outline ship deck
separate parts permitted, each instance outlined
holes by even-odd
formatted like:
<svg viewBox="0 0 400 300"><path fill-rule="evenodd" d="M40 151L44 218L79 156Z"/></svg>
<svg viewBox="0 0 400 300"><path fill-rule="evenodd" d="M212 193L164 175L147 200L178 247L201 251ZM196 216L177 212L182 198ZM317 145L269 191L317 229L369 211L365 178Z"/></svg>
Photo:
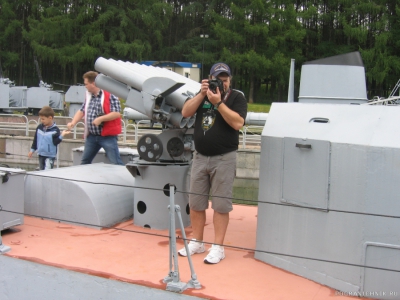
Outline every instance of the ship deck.
<svg viewBox="0 0 400 300"><path fill-rule="evenodd" d="M17 259L25 260L109 279L165 290L167 285L162 280L169 274L169 245L168 230L158 230L143 228L135 225L131 219L108 229L99 229L63 223L57 221L25 216L23 224L2 232L3 243L12 249L4 255ZM201 285L201 289L186 289L182 294L208 299L228 299L237 300L250 299L254 300L261 299L319 299L354 299L330 288L264 263L254 258L254 251L256 244L257 206L235 205L230 215L230 222L225 240L225 248L226 258L216 265L203 264L203 259L207 253L193 255L192 259L195 272ZM184 257L178 257L180 281L189 282L191 275L188 260ZM207 221L204 234L205 242L212 242L213 236L212 212L210 208L207 212ZM177 248L183 247L182 233L177 229ZM191 226L185 229L187 238L191 238Z"/></svg>

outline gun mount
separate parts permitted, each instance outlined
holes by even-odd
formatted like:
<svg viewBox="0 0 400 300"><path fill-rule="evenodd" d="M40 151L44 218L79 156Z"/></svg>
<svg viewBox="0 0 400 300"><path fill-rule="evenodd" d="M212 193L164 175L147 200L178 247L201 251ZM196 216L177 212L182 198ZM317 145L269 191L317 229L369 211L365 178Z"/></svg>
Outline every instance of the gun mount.
<svg viewBox="0 0 400 300"><path fill-rule="evenodd" d="M53 91L52 86L43 82L36 57L34 60L40 81L39 83L39 87L15 86L15 83L8 78L3 78L2 71L0 65L0 112L8 113L12 113L15 111L20 111L26 114L31 113L36 115L43 106L47 105L51 107L55 110L64 110L64 94L60 91Z"/></svg>
<svg viewBox="0 0 400 300"><path fill-rule="evenodd" d="M137 148L140 157L125 165L135 179L135 183L138 188L134 190L134 223L144 227L158 229L169 229L168 195L169 186L173 184L180 193L175 194L175 204L182 208L182 221L185 227L190 225L188 198L187 193L181 193L188 190L187 175L194 149L193 136L193 125L196 117L184 118L181 113L182 108L186 100L194 96L200 89L200 83L168 70L157 67L141 65L136 63L117 61L100 57L95 63L95 68L100 74L96 78L96 85L100 88L104 89L121 98L126 100L126 106L132 109L128 114L134 118L145 118L152 122L162 124L162 131L159 135L149 134L142 136L138 143ZM176 218L176 227L181 226Z"/></svg>
<svg viewBox="0 0 400 300"><path fill-rule="evenodd" d="M28 107L26 113L30 113L34 115L37 115L40 109L44 106L50 106L53 110L58 111L64 111L64 91L54 91L52 85L44 82L42 78L41 73L37 59L34 56L34 62L37 72L39 79L39 87L32 87L28 88L27 93L27 105Z"/></svg>
<svg viewBox="0 0 400 300"><path fill-rule="evenodd" d="M4 78L2 68L0 63L0 113L13 113L13 111L26 111L27 95L26 97L27 87L25 86L15 86L15 82L8 78Z"/></svg>
<svg viewBox="0 0 400 300"><path fill-rule="evenodd" d="M186 100L193 97L200 90L200 83L163 68L143 65L136 63L117 61L100 57L95 64L95 69L103 74L97 75L96 82L97 86L110 92L121 98L126 100L126 106L148 117L151 122L163 124L163 132L157 136L152 134L142 137L138 144L138 151L142 159L148 162L169 163L186 163L190 162L194 146L192 138L195 117L183 118L181 111Z"/></svg>
<svg viewBox="0 0 400 300"><path fill-rule="evenodd" d="M75 114L81 107L85 100L86 88L84 85L73 85L71 86L70 86L65 95L65 102L70 104L69 105L69 112L68 116L72 118Z"/></svg>

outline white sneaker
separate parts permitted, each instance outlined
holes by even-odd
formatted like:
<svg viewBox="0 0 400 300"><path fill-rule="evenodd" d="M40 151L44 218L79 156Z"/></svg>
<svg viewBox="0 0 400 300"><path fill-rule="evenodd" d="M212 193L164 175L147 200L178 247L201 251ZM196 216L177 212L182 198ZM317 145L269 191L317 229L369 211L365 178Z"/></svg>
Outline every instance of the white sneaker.
<svg viewBox="0 0 400 300"><path fill-rule="evenodd" d="M209 251L209 253L204 260L204 263L209 264L216 264L220 262L221 260L225 258L224 249L222 246L216 245L213 244L211 248L207 251Z"/></svg>
<svg viewBox="0 0 400 300"><path fill-rule="evenodd" d="M197 239L193 239L189 242L188 247L190 255L201 253L205 252L205 247L203 242L199 242L195 240ZM178 251L178 254L182 256L187 256L186 248L184 247Z"/></svg>

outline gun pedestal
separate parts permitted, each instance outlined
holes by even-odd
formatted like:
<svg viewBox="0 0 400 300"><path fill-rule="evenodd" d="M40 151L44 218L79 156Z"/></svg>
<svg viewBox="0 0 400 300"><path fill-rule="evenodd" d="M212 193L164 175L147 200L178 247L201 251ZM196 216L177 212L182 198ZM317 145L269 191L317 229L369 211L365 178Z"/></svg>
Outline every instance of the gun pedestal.
<svg viewBox="0 0 400 300"><path fill-rule="evenodd" d="M182 210L182 220L185 228L190 225L190 221L188 201L188 190L187 177L190 166L188 162L177 163L173 164L158 162L148 162L138 159L126 165L129 171L135 178L133 217L133 222L135 225L153 229L157 229L161 230L169 228L170 217L168 212L169 200L169 187L172 183L176 187L175 194L175 204L180 206ZM176 227L180 228L179 220L176 220Z"/></svg>

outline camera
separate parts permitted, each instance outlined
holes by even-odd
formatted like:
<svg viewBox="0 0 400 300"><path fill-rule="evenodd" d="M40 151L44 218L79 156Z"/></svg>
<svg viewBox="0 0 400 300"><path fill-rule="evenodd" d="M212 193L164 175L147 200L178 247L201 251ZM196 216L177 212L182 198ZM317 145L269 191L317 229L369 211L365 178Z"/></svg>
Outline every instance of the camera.
<svg viewBox="0 0 400 300"><path fill-rule="evenodd" d="M215 94L217 93L216 89L219 88L220 93L222 93L224 92L224 88L222 80L218 79L213 79L208 81L209 85L209 89Z"/></svg>

